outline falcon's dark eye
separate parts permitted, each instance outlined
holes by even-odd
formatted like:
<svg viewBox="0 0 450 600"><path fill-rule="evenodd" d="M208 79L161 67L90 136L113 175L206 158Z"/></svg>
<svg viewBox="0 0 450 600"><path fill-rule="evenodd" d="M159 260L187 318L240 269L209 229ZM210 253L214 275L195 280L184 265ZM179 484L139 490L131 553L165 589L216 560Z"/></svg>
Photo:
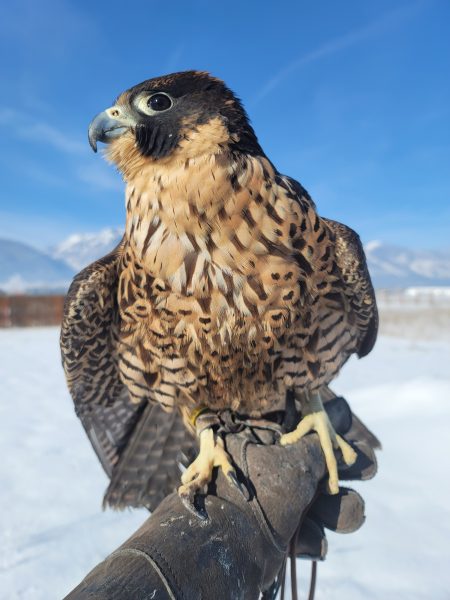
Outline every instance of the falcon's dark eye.
<svg viewBox="0 0 450 600"><path fill-rule="evenodd" d="M154 111L164 111L169 109L172 105L172 101L168 95L161 93L156 93L149 98L147 102L147 106Z"/></svg>

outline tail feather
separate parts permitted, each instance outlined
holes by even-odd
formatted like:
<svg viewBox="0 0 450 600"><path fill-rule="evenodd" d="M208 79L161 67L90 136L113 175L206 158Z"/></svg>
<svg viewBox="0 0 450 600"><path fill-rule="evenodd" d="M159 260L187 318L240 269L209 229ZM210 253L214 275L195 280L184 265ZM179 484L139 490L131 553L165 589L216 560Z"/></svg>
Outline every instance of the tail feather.
<svg viewBox="0 0 450 600"><path fill-rule="evenodd" d="M178 411L167 413L157 404L149 404L145 410L124 451L112 474L111 481L104 496L103 507L109 506L116 509L122 509L129 506L136 507L144 506L152 510L173 490L180 478L183 461L181 451L188 455L192 452L195 443L185 428Z"/></svg>

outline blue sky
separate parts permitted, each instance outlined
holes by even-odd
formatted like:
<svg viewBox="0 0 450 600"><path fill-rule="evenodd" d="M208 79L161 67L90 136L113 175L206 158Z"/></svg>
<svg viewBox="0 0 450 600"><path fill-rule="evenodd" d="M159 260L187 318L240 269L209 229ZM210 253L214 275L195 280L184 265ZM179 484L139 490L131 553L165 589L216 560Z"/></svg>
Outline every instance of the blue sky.
<svg viewBox="0 0 450 600"><path fill-rule="evenodd" d="M145 79L173 71L195 68L209 71L222 78L244 101L264 150L280 171L300 180L314 198L321 214L345 222L357 230L365 242L372 239L421 248L450 247L450 3L446 0L374 0L265 2L149 1L120 2L49 0L15 0L3 4L0 28L0 131L0 237L19 239L45 249L71 233L124 224L123 183L116 172L88 148L86 127L94 115L108 106L121 91Z"/></svg>

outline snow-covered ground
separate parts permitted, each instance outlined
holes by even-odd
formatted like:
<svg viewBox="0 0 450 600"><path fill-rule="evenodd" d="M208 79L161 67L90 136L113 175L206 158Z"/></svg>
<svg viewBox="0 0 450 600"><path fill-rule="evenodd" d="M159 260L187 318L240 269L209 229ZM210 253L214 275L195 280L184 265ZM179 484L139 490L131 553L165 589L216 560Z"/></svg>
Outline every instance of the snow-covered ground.
<svg viewBox="0 0 450 600"><path fill-rule="evenodd" d="M420 342L382 337L371 355L361 361L351 360L333 387L348 398L354 410L383 441L383 450L379 455L379 473L375 479L358 486L366 501L366 522L359 532L349 535L329 535L329 557L319 568L317 600L338 600L376 599L385 600L448 600L450 596L450 486L448 462L450 455L450 340ZM57 329L0 330L0 516L0 599L44 600L61 598L80 581L84 574L136 529L147 516L145 510L122 513L102 512L100 505L106 479L74 414L60 367ZM308 563L300 562L301 587L306 586Z"/></svg>

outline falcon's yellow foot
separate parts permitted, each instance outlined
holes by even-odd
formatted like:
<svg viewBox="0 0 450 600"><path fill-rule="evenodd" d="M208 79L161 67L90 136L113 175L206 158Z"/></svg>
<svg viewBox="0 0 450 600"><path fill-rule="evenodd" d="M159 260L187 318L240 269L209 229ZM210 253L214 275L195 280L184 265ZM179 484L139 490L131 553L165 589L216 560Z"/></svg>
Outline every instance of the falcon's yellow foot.
<svg viewBox="0 0 450 600"><path fill-rule="evenodd" d="M178 488L178 493L181 499L188 509L195 512L201 516L193 505L196 493L203 490L207 486L211 480L214 467L220 467L230 483L237 487L241 493L244 493L241 485L238 480L235 470L231 463L229 456L224 448L224 443L221 437L214 432L212 428L206 428L200 434L200 450L197 457L181 476L182 485Z"/></svg>
<svg viewBox="0 0 450 600"><path fill-rule="evenodd" d="M329 477L328 487L331 494L337 494L339 490L338 469L334 449L340 449L344 462L348 465L352 465L356 461L357 455L351 446L340 436L335 431L324 408L319 393L311 394L308 404L306 408L308 412L302 419L295 430L280 437L280 441L281 445L286 445L294 443L298 441L308 433L314 431L318 434L321 446L324 453L326 463Z"/></svg>

